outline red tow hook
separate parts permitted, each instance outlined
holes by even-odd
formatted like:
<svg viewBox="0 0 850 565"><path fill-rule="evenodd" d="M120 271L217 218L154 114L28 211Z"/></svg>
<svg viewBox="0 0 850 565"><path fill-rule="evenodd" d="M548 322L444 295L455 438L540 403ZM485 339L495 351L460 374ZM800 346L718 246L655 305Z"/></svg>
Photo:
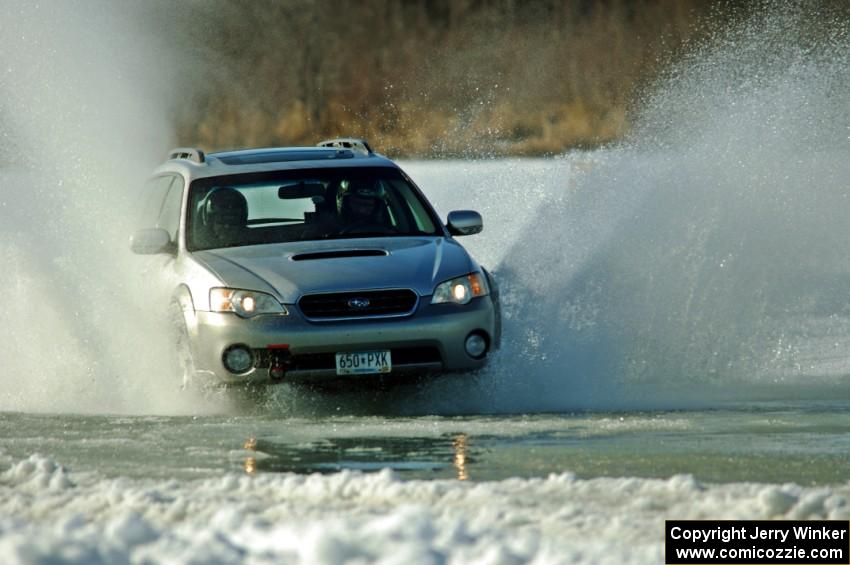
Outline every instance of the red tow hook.
<svg viewBox="0 0 850 565"><path fill-rule="evenodd" d="M288 368L291 363L291 357L288 344L269 344L268 348L270 352L270 362L269 375L272 380L282 380L284 377Z"/></svg>

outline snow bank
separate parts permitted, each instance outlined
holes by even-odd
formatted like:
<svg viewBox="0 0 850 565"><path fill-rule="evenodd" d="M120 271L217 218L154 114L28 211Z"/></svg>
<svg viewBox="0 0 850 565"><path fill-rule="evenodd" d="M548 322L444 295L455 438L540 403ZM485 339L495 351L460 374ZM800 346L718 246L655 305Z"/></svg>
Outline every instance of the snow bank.
<svg viewBox="0 0 850 565"><path fill-rule="evenodd" d="M347 471L330 475L226 475L219 478L184 482L118 479L104 479L93 474L76 475L51 459L35 455L13 462L0 476L0 562L7 564L62 563L339 563L343 562L416 563L661 563L664 519L742 519L817 518L850 519L850 485L814 489L797 486L744 483L718 485L702 484L682 474L666 480L629 478L580 480L568 472L539 479L509 479L497 482L405 481L387 470L372 474Z"/></svg>

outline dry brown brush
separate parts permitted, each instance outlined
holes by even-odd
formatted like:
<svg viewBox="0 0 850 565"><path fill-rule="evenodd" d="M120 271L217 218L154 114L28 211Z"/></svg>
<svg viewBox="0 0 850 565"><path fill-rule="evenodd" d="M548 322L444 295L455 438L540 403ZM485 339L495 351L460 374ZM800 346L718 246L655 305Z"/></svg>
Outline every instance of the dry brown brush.
<svg viewBox="0 0 850 565"><path fill-rule="evenodd" d="M178 107L179 140L211 149L260 145L311 144L326 136L349 135L366 137L388 154L426 156L534 155L558 153L570 148L596 146L620 138L629 128L629 102L688 43L708 33L717 17L716 5L698 0L610 0L606 1L504 0L369 0L349 2L255 0L237 3L214 0L195 4L192 17L206 23L193 31L192 41L205 45L202 51L205 62L195 76L194 94Z"/></svg>

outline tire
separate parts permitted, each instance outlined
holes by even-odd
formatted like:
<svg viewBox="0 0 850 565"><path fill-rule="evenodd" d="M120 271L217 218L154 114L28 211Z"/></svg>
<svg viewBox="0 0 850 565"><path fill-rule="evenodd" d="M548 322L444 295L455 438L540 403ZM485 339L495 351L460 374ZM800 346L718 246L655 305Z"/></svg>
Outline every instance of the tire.
<svg viewBox="0 0 850 565"><path fill-rule="evenodd" d="M179 304L175 302L172 306L172 319L171 319L177 365L179 372L181 390L188 390L197 388L198 384L197 372L192 351L190 338L187 326L184 318L182 309Z"/></svg>
<svg viewBox="0 0 850 565"><path fill-rule="evenodd" d="M500 297L498 285L490 272L482 268L487 278L488 284L490 288L490 298L493 304L495 317L494 336L492 336L492 349L496 350L500 349L502 332L502 318Z"/></svg>

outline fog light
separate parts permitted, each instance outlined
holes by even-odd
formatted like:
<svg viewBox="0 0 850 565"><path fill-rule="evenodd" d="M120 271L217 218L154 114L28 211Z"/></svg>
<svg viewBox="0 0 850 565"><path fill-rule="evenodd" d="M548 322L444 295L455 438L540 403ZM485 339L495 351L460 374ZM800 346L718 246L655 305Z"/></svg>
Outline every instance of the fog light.
<svg viewBox="0 0 850 565"><path fill-rule="evenodd" d="M232 373L239 374L245 373L253 366L254 360L252 352L246 347L241 345L229 347L224 353L223 358L223 362L226 369Z"/></svg>
<svg viewBox="0 0 850 565"><path fill-rule="evenodd" d="M480 359L486 353L487 347L487 341L480 333L472 333L466 338L465 347L467 353L471 358Z"/></svg>

